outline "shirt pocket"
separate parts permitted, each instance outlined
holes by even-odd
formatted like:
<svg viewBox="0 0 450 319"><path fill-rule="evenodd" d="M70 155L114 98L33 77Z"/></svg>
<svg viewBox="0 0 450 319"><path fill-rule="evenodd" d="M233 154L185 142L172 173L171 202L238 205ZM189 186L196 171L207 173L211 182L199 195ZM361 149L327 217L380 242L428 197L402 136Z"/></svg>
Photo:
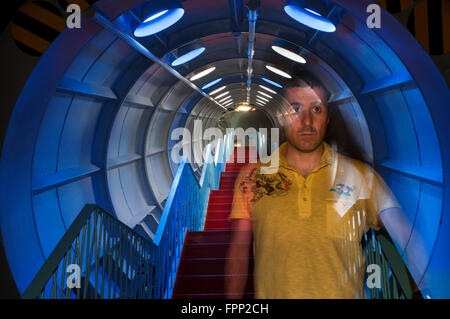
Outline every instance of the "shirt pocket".
<svg viewBox="0 0 450 319"><path fill-rule="evenodd" d="M331 198L326 200L326 232L328 237L335 239L356 242L360 240L360 233L359 229L360 221L358 223L358 216L359 206L358 201L350 198Z"/></svg>

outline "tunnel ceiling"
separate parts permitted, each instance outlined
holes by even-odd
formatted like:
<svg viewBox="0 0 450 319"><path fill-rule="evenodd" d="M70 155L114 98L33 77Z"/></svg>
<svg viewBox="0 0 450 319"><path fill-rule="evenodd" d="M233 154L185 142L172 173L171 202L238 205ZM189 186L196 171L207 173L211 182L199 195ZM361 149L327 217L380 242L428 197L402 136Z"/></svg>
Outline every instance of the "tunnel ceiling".
<svg viewBox="0 0 450 319"><path fill-rule="evenodd" d="M42 58L25 87L12 116L2 155L2 183L13 180L6 198L3 194L0 201L7 211L19 211L14 217L2 215L2 233L10 265L20 291L24 289L85 204L96 203L117 216L121 221L148 237L153 237L178 164L171 160L171 152L177 141L170 138L175 128L186 127L192 132L195 120L202 120L203 129L216 127L221 116L228 111L190 87L122 41L115 35L84 16L86 23L78 34L66 29ZM418 232L427 235L427 261L414 276L418 283L441 264L443 247L438 245L447 190L444 186L444 171L447 138L442 138L439 100L444 102L448 89L441 94L442 84L435 68L415 66L410 52L399 41L413 47L416 59L429 67L430 59L412 39L404 35L392 17L383 12L383 17L397 38L381 30L368 29L365 23L367 1L332 1L336 6L332 14L339 21L335 33L319 32L298 23L283 13L284 1L262 0L258 12L251 92L264 85L277 92L266 106L257 106L275 122L274 106L283 102L279 89L261 80L266 77L282 84L284 80L266 69L267 63L287 72L300 68L314 73L328 89L335 119L329 129L334 137L331 141L340 151L354 155L376 167L387 180ZM246 97L248 30L247 10L240 1L185 0L181 2L186 14L173 26L152 36L140 38L140 43L163 62L168 63L181 54L186 46L199 43L207 49L197 58L174 69L187 79L213 65L216 71L194 82L198 88L221 76L222 81L204 91L209 93L224 85L237 105ZM94 8L111 20L118 30L130 35L139 22L141 1L100 0ZM277 54L270 48L278 40L298 50L308 61L301 65ZM21 166L21 173L13 179L7 171ZM403 254L413 249L417 238L412 237ZM193 170L199 176L202 163L191 163ZM47 76L46 87L38 81L45 72ZM428 84L423 81L423 72L429 72ZM29 128L25 136L21 129L25 122ZM23 145L19 151L14 148L19 139ZM32 269L23 266L25 250L27 263ZM33 101L37 106L31 110L27 106ZM432 94L430 80L438 93Z"/></svg>

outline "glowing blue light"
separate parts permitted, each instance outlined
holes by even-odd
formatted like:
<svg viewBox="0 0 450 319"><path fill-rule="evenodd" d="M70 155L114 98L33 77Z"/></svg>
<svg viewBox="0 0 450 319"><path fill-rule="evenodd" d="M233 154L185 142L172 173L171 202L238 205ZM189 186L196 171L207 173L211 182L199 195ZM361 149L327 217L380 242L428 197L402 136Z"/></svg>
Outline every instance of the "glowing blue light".
<svg viewBox="0 0 450 319"><path fill-rule="evenodd" d="M180 8L170 9L161 11L153 14L147 18L135 29L134 34L137 37L143 37L155 34L171 26L181 19L184 14L184 9Z"/></svg>
<svg viewBox="0 0 450 319"><path fill-rule="evenodd" d="M283 88L283 86L269 79L263 77L262 80L263 80L268 83L274 86L281 88Z"/></svg>
<svg viewBox="0 0 450 319"><path fill-rule="evenodd" d="M215 80L208 83L202 87L203 90L207 89L213 86L223 80L221 79L223 78L219 78Z"/></svg>
<svg viewBox="0 0 450 319"><path fill-rule="evenodd" d="M305 10L310 12L316 15L321 16L321 14L317 13L317 12L307 8L305 8Z"/></svg>
<svg viewBox="0 0 450 319"><path fill-rule="evenodd" d="M166 10L163 10L151 16L144 20L144 24L146 22L149 22L168 12L167 8Z"/></svg>
<svg viewBox="0 0 450 319"><path fill-rule="evenodd" d="M285 12L292 18L297 21L307 26L320 31L327 32L332 32L336 31L335 25L329 20L316 12L309 9L305 9L298 6L292 5L286 5L284 8Z"/></svg>
<svg viewBox="0 0 450 319"><path fill-rule="evenodd" d="M204 49L206 48L202 47L193 50L181 56L174 60L171 64L173 66L178 66L190 61L194 59L200 55L206 50Z"/></svg>

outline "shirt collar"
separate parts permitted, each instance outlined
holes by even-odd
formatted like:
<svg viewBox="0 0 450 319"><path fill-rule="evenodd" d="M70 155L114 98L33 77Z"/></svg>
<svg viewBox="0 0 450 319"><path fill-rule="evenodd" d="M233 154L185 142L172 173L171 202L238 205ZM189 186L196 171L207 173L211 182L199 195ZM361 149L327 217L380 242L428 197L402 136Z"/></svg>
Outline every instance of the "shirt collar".
<svg viewBox="0 0 450 319"><path fill-rule="evenodd" d="M315 169L319 169L329 164L331 164L334 153L335 152L326 141L321 141L324 146L324 150L322 154L320 163L318 167ZM286 140L279 148L279 152L274 153L278 153L279 155L279 165L290 169L295 169L290 166L283 155L284 152L287 147L287 142Z"/></svg>

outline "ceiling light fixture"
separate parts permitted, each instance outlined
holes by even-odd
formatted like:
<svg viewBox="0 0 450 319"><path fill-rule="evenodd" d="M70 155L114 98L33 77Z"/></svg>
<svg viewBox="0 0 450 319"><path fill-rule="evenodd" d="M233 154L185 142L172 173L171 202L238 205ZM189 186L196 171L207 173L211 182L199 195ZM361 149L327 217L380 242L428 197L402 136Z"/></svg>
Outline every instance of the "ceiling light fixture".
<svg viewBox="0 0 450 319"><path fill-rule="evenodd" d="M222 93L214 98L217 99L215 100L219 99L224 96L230 93L229 91Z"/></svg>
<svg viewBox="0 0 450 319"><path fill-rule="evenodd" d="M226 87L227 86L223 86L209 93L209 95L213 95L225 89Z"/></svg>
<svg viewBox="0 0 450 319"><path fill-rule="evenodd" d="M215 85L221 81L222 81L222 78L219 78L215 80L210 82L202 87L203 90L207 89Z"/></svg>
<svg viewBox="0 0 450 319"><path fill-rule="evenodd" d="M263 77L262 80L270 84L279 88L283 88L283 86L279 84L278 83L271 80L267 78Z"/></svg>
<svg viewBox="0 0 450 319"><path fill-rule="evenodd" d="M257 95L256 98L259 99L260 99L267 102L271 101L269 100L268 99Z"/></svg>
<svg viewBox="0 0 450 319"><path fill-rule="evenodd" d="M286 78L291 79L292 77L292 76L285 72L279 69L269 65L266 65L266 68L272 72Z"/></svg>
<svg viewBox="0 0 450 319"><path fill-rule="evenodd" d="M232 97L230 96L228 96L218 101L220 103L232 101Z"/></svg>
<svg viewBox="0 0 450 319"><path fill-rule="evenodd" d="M274 45L273 44L272 48L274 51L283 56L293 61L304 64L306 63L306 59L301 56L298 54L280 46Z"/></svg>
<svg viewBox="0 0 450 319"><path fill-rule="evenodd" d="M207 69L206 69L191 77L190 80L193 81L197 80L209 74L215 70L217 68L215 67L211 67Z"/></svg>
<svg viewBox="0 0 450 319"><path fill-rule="evenodd" d="M157 33L168 28L180 20L183 16L185 11L184 10L179 3L174 2L173 4L166 7L167 8L156 7L155 4L151 4L147 7L143 8L144 16L142 20L143 22L138 25L134 31L134 35L137 37L144 37L152 35Z"/></svg>
<svg viewBox="0 0 450 319"><path fill-rule="evenodd" d="M273 94L277 94L277 92L265 86L261 85L259 85L260 87Z"/></svg>
<svg viewBox="0 0 450 319"><path fill-rule="evenodd" d="M262 103L263 105L267 104L267 102L257 99L256 98L256 102Z"/></svg>
<svg viewBox="0 0 450 319"><path fill-rule="evenodd" d="M201 55L206 49L203 47L199 47L201 48L197 48L187 53L182 55L174 60L171 64L173 67L181 65L190 61Z"/></svg>
<svg viewBox="0 0 450 319"><path fill-rule="evenodd" d="M261 91L257 91L258 93L268 98L272 99L273 97L270 95L266 93Z"/></svg>
<svg viewBox="0 0 450 319"><path fill-rule="evenodd" d="M234 109L238 112L247 112L251 110L253 108L247 105L241 105L237 107Z"/></svg>
<svg viewBox="0 0 450 319"><path fill-rule="evenodd" d="M166 10L163 10L157 13L152 15L146 19L145 18L144 23L149 22L168 12L167 8Z"/></svg>
<svg viewBox="0 0 450 319"><path fill-rule="evenodd" d="M291 18L302 24L319 31L328 32L335 32L336 28L335 24L329 19L325 17L329 10L328 5L324 1L320 0L287 0L284 10Z"/></svg>

